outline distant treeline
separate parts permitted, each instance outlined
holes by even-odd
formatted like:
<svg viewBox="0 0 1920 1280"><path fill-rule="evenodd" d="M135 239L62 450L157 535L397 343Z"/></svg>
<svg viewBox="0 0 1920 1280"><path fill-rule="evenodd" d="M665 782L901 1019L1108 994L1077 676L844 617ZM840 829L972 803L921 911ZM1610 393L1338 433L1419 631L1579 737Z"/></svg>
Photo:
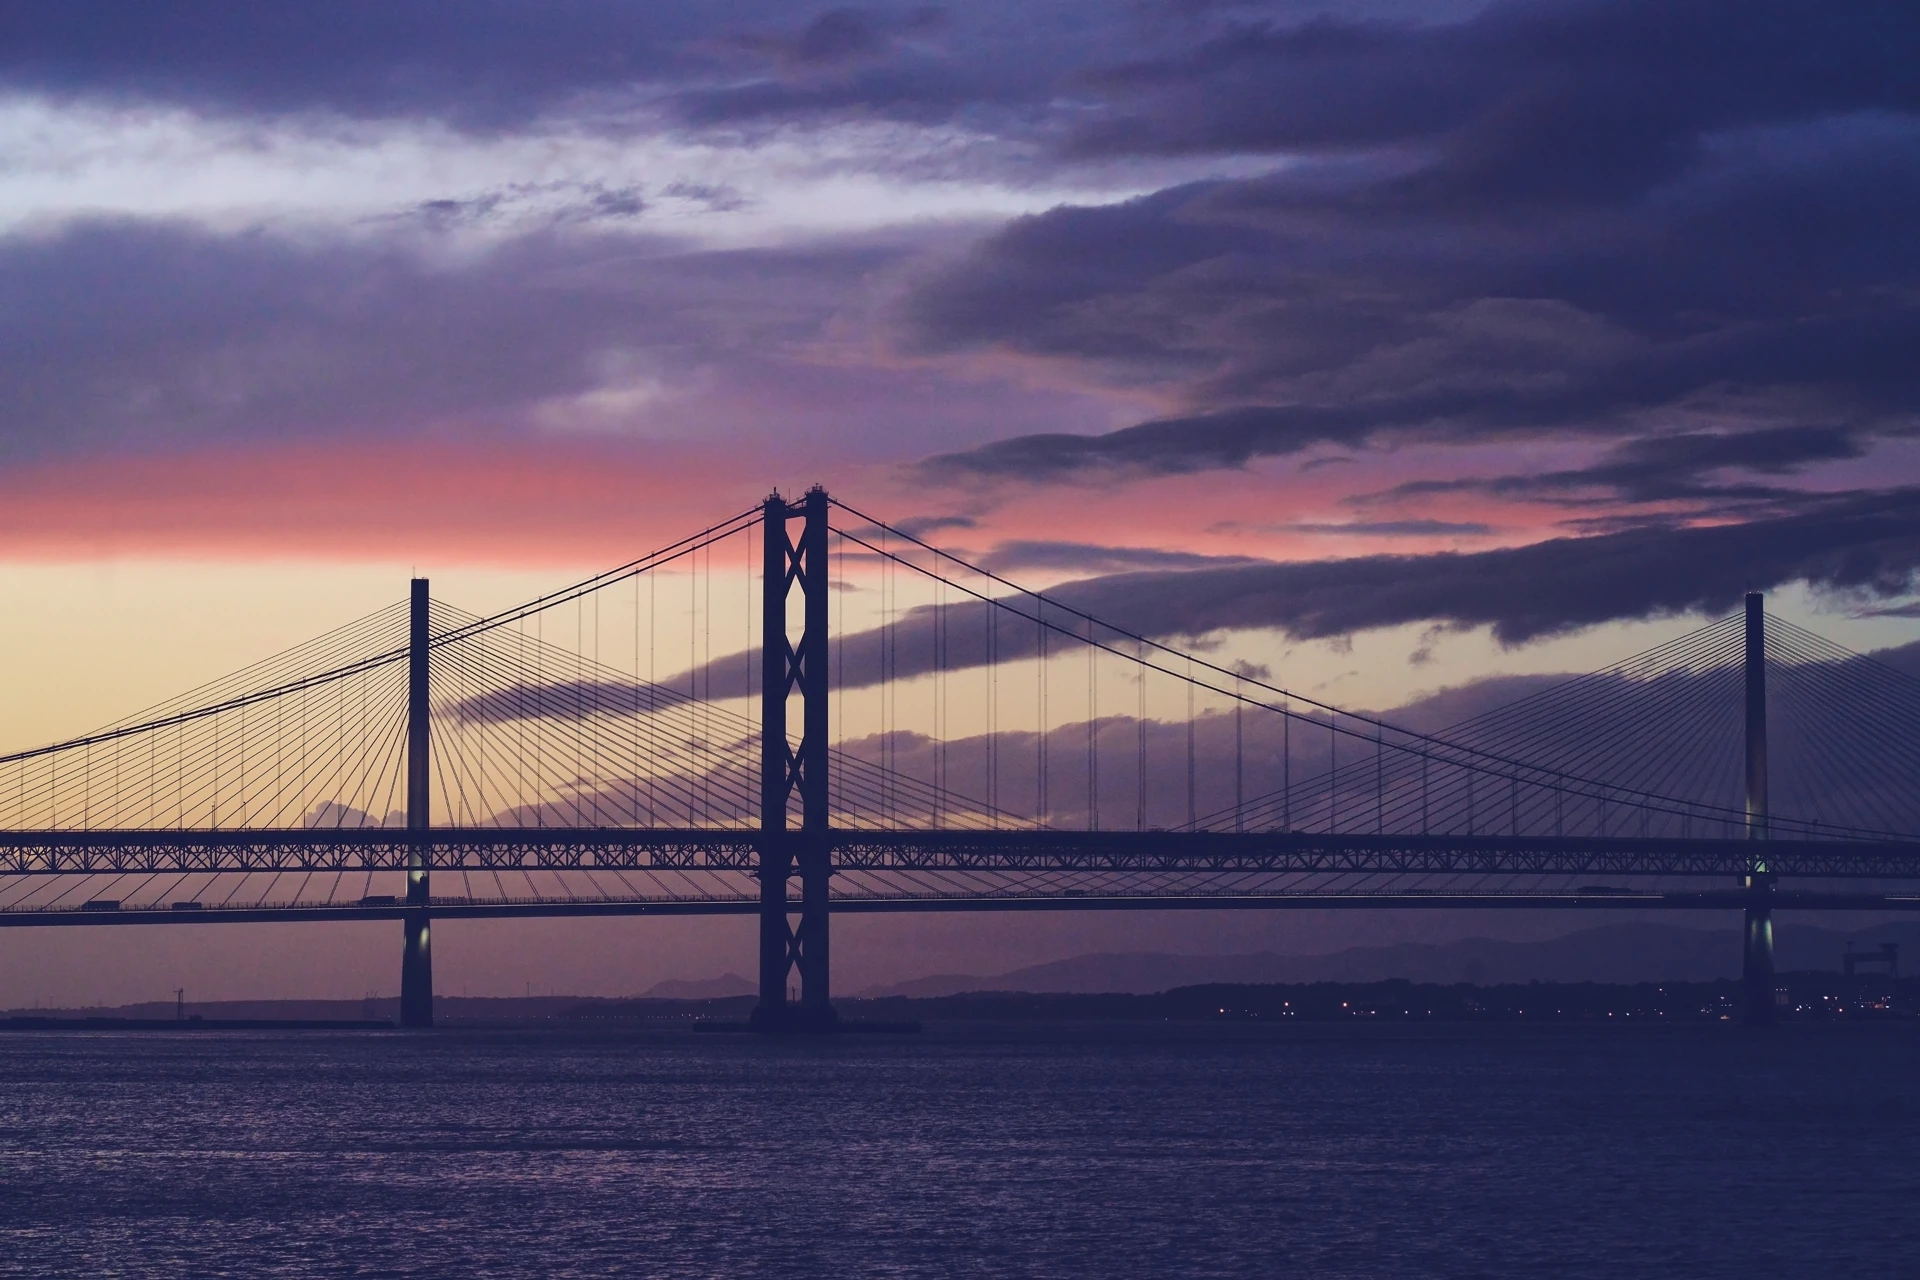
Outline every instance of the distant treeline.
<svg viewBox="0 0 1920 1280"><path fill-rule="evenodd" d="M1260 984L1203 984L1144 995L982 992L933 997L891 997L836 1001L843 1017L906 1021L1166 1021L1199 1022L1471 1021L1714 1020L1734 1015L1741 997L1737 981L1618 984L1593 983L1439 984L1394 980L1364 983ZM1920 1009L1920 979L1865 978L1851 981L1831 973L1782 974L1777 983L1783 1016L1800 1019L1913 1017ZM561 1016L584 1019L742 1019L754 1005L752 996L706 1001L655 1000L597 1001L565 1011Z"/></svg>

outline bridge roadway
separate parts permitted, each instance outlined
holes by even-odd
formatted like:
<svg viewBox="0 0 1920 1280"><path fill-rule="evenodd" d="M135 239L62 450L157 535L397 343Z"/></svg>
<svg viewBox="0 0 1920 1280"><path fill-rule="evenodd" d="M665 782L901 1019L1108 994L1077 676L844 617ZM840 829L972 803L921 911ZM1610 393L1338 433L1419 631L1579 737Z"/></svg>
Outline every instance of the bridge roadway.
<svg viewBox="0 0 1920 1280"><path fill-rule="evenodd" d="M1273 832L920 831L835 829L827 833L836 875L832 906L835 912L1008 910L1534 907L1729 910L1755 905L1755 891L1734 886L1757 871L1770 872L1777 886L1764 891L1771 910L1908 910L1920 908L1920 841L1837 841ZM755 880L760 833L746 829L438 828L418 837L398 829L0 831L0 877L403 873L414 856L441 872L674 873L679 890L608 892L597 879L592 896L433 897L429 907L436 918L645 914L753 914L760 909ZM405 904L381 895L342 901L176 907L169 903L0 906L0 925L176 923L404 918ZM1545 884L1564 878L1682 879L1693 883L1668 887ZM1508 878L1495 890L1405 883L1465 876ZM1828 882L1804 888L1779 885L1792 880Z"/></svg>

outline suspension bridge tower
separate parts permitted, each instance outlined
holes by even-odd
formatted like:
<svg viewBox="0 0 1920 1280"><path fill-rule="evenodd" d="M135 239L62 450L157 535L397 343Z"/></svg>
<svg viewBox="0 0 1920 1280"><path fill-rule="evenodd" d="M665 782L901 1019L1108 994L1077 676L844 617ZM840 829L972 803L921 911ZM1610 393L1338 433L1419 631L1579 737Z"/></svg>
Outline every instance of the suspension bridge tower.
<svg viewBox="0 0 1920 1280"><path fill-rule="evenodd" d="M761 819L758 847L760 894L760 998L751 1020L754 1029L777 1032L831 1029L838 1021L829 997L829 891L830 875L828 763L828 496L816 485L796 504L774 492L763 507ZM789 900L789 882L797 873L801 897L796 926ZM801 720L797 748L790 733L790 704L797 696ZM789 1000L788 980L796 968L800 977L798 1005ZM791 639L796 588L799 599L799 639ZM790 825L792 802L797 795L800 809L798 830ZM800 521L799 539L790 536L790 521Z"/></svg>

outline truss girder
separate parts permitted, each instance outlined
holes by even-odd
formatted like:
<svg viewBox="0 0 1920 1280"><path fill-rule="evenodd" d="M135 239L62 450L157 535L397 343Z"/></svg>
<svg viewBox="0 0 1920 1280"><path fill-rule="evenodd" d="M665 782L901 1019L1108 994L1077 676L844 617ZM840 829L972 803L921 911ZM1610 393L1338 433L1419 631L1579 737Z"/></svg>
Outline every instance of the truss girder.
<svg viewBox="0 0 1920 1280"><path fill-rule="evenodd" d="M1635 876L1737 878L1764 871L1781 878L1920 880L1920 842L1689 840L1581 837L1399 836L1291 833L863 832L842 830L827 835L834 872L1306 874ZM204 831L77 831L0 833L0 874L195 873L405 871L410 856L423 854L433 870L579 872L599 870L755 871L763 834L745 829L438 829L424 846L395 829Z"/></svg>
<svg viewBox="0 0 1920 1280"><path fill-rule="evenodd" d="M722 831L460 830L441 828L423 845L399 832L386 830L206 832L130 831L0 833L0 874L31 874L323 872L405 871L411 857L423 854L430 869L482 871L701 870L751 871L759 842L750 833Z"/></svg>
<svg viewBox="0 0 1920 1280"><path fill-rule="evenodd" d="M835 832L834 870L897 869L972 871L1059 870L1390 874L1411 875L1506 874L1629 876L1742 877L1766 870L1777 877L1902 879L1920 877L1920 841L1752 841L1741 839L1667 839L1461 835L1412 836L1302 833L1250 833L904 832L872 833Z"/></svg>

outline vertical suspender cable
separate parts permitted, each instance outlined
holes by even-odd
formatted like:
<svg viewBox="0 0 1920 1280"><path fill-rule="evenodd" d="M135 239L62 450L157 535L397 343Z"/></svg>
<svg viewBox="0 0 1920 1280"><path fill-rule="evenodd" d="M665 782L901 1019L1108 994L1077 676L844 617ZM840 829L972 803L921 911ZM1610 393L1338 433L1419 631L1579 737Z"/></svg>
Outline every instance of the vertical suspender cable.
<svg viewBox="0 0 1920 1280"><path fill-rule="evenodd" d="M1290 832L1294 829L1291 817L1291 762L1290 729L1293 716L1289 701L1283 704L1283 827Z"/></svg>
<svg viewBox="0 0 1920 1280"><path fill-rule="evenodd" d="M1187 662L1187 820L1186 825L1190 829L1197 824L1195 713L1195 687L1192 674L1192 664L1190 656Z"/></svg>
<svg viewBox="0 0 1920 1280"><path fill-rule="evenodd" d="M1098 761L1097 727L1098 713L1096 634L1093 621L1089 618L1087 623L1088 643L1088 703L1087 736L1088 764L1087 768L1089 825L1091 830L1099 830Z"/></svg>
<svg viewBox="0 0 1920 1280"><path fill-rule="evenodd" d="M987 799L994 827L998 828L1000 810L998 790L998 706L997 683L998 670L997 621L1000 611L997 601L986 608L988 625L987 654Z"/></svg>
<svg viewBox="0 0 1920 1280"><path fill-rule="evenodd" d="M688 628L688 708L689 763L695 774L689 781L687 792L688 827L700 826L699 804L700 792L699 782L700 756L698 709L698 590L697 555L696 550L690 557L687 571L689 592Z"/></svg>
<svg viewBox="0 0 1920 1280"><path fill-rule="evenodd" d="M1328 833L1337 832L1337 807L1338 791L1337 768L1337 712L1330 711L1328 719L1330 751L1328 777Z"/></svg>
<svg viewBox="0 0 1920 1280"><path fill-rule="evenodd" d="M1244 806L1244 773L1243 700L1240 693L1241 683L1236 674L1234 690L1234 746L1235 752L1234 775L1234 804L1235 812L1234 831L1243 831L1245 823Z"/></svg>
<svg viewBox="0 0 1920 1280"><path fill-rule="evenodd" d="M932 756L933 786L930 800L931 822L936 830L941 826L942 814L941 801L945 780L945 690L944 649L946 618L944 582L940 578L939 557L936 551L933 561L932 575L935 595L932 634L933 666L933 729Z"/></svg>
<svg viewBox="0 0 1920 1280"><path fill-rule="evenodd" d="M1050 814L1048 766L1050 722L1048 711L1048 635L1043 616L1044 598L1034 592L1036 632L1037 735L1036 746L1036 799L1035 826L1045 826Z"/></svg>
<svg viewBox="0 0 1920 1280"><path fill-rule="evenodd" d="M1146 829L1147 785L1146 695L1148 674L1145 659L1144 641L1136 641L1136 673L1138 681L1137 729L1136 830Z"/></svg>

